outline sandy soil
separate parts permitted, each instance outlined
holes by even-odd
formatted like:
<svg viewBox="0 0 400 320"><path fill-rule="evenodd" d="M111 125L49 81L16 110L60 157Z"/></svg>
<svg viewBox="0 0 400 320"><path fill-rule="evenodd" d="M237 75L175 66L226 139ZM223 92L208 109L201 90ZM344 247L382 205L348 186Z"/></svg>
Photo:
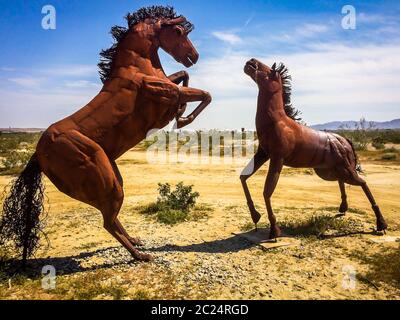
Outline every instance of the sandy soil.
<svg viewBox="0 0 400 320"><path fill-rule="evenodd" d="M43 290L39 278L19 280L10 276L11 281L0 282L0 297L8 299L35 298L85 298L108 299L113 298L136 299L150 298L273 299L400 299L399 244L395 242L377 243L371 240L380 236L368 234L374 226L374 215L361 189L356 187L347 187L349 204L353 211L342 218L355 226L354 233L335 234L322 238L298 234L300 245L266 250L233 234L243 232L243 228L251 221L238 176L243 163L214 165L184 163L155 165L147 163L145 152L131 150L119 160L126 196L120 216L123 224L132 236L140 236L145 243L144 250L153 254L156 260L151 263L132 262L130 256L102 227L101 215L97 211L62 194L46 179L46 185L50 206L46 230L51 244L48 248L45 241L32 266L38 273L44 264L55 265L57 272L57 285L55 290ZM273 198L273 203L278 221L302 220L313 214L335 214L340 202L340 195L337 183L323 181L306 170L285 168ZM157 200L157 182L193 184L200 195L199 202L211 205L208 217L171 226L164 225L138 212L138 207ZM365 177L389 224L389 235L400 235L399 210L400 166L364 163ZM253 198L260 210L265 213L262 192L267 165L248 181ZM0 177L1 188L10 181L10 177ZM348 270L355 275L355 282L348 281Z"/></svg>

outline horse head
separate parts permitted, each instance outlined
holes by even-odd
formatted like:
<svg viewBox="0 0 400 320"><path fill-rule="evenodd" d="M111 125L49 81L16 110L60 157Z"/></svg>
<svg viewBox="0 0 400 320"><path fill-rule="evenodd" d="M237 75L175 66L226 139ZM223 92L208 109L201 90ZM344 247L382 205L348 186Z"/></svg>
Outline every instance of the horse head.
<svg viewBox="0 0 400 320"><path fill-rule="evenodd" d="M244 72L252 78L254 82L258 85L260 89L266 90L270 93L274 93L282 89L282 82L280 69L276 67L276 63L275 62L271 68L260 61L254 58L247 61L244 67Z"/></svg>
<svg viewBox="0 0 400 320"><path fill-rule="evenodd" d="M157 51L160 47L172 56L177 62L182 63L185 67L189 67L193 65L198 61L199 55L192 43L187 36L195 27L181 15L177 15L174 9L168 6L152 6L142 8L132 13L127 14L125 18L129 27L116 26L112 27L111 33L115 41L111 47L101 51L100 55L99 72L103 83L111 77L113 67L126 65L131 57L130 53L123 55L118 55L118 52L124 51L133 52L146 59L151 59L153 64L159 64Z"/></svg>
<svg viewBox="0 0 400 320"><path fill-rule="evenodd" d="M192 31L193 27L186 19L187 18L181 16L175 19L165 19L160 22L161 26L159 31L158 36L160 47L172 56L177 62L182 63L185 67L189 67L193 65L198 61L199 55L197 51L188 37L188 34Z"/></svg>
<svg viewBox="0 0 400 320"><path fill-rule="evenodd" d="M244 68L244 72L253 79L254 82L258 85L259 89L271 95L281 91L286 115L296 121L300 121L301 119L299 111L292 106L291 99L291 78L286 67L282 62L278 65L275 63L270 67L256 59L253 58L246 62Z"/></svg>

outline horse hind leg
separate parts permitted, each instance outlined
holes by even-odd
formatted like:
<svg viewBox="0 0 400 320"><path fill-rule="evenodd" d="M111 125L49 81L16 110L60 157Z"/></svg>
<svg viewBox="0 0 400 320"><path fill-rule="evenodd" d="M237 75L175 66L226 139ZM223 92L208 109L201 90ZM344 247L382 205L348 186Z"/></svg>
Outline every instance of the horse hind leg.
<svg viewBox="0 0 400 320"><path fill-rule="evenodd" d="M275 239L281 236L281 231L279 227L276 222L276 218L273 211L271 203L271 198L274 191L276 187L283 165L283 159L271 159L269 169L264 187L264 191L263 194L267 210L269 222L270 222L270 230L269 239Z"/></svg>
<svg viewBox="0 0 400 320"><path fill-rule="evenodd" d="M101 211L104 221L104 227L108 231L131 253L134 258L141 260L150 260L150 256L140 253L127 238L120 223L117 218L119 212L124 198L123 190L112 164L102 148L94 141L77 131L74 130L65 132L54 139L54 142L48 144L47 149L48 157L44 157L42 167L46 169L45 173L56 186L62 191L73 198L91 205Z"/></svg>
<svg viewBox="0 0 400 320"><path fill-rule="evenodd" d="M345 185L343 181L340 180L338 181L341 194L341 203L339 208L339 212L344 215L348 209L347 194L346 195Z"/></svg>
<svg viewBox="0 0 400 320"><path fill-rule="evenodd" d="M119 227L121 231L128 240L135 246L141 246L144 244L143 243L140 239L140 238L131 237L122 225L118 219L117 221L118 227ZM110 161L111 164L115 175L121 187L121 191L123 194L123 188L122 190L123 185L123 179L121 174L115 161Z"/></svg>
<svg viewBox="0 0 400 320"><path fill-rule="evenodd" d="M100 210L103 216L104 228L118 241L128 250L135 259L143 261L148 261L152 260L152 256L141 252L134 247L133 238L130 237L122 225L117 217L123 202L124 195L122 185L118 180L123 180L120 178L119 172L116 174L114 165L109 162L108 158L103 158L102 161L98 158L98 162L103 164L99 166L100 171L103 171L105 177L109 177L109 179L104 179L106 187L104 188L104 192L107 196L100 198L103 200L96 202L96 207ZM103 154L100 152L99 158L101 158Z"/></svg>
<svg viewBox="0 0 400 320"><path fill-rule="evenodd" d="M340 215L344 215L348 208L347 198L344 181L338 177L337 173L334 170L330 169L322 168L324 169L318 168L314 168L314 170L319 177L324 180L329 181L338 181L340 191L341 195L341 203L339 209Z"/></svg>
<svg viewBox="0 0 400 320"><path fill-rule="evenodd" d="M134 247L131 241L128 237L126 231L125 231L117 217L119 211L122 204L122 198L115 195L112 195L101 207L101 211L103 216L104 224L104 228L118 241L128 250L135 259L143 261L148 261L152 260L152 256L141 252Z"/></svg>
<svg viewBox="0 0 400 320"><path fill-rule="evenodd" d="M364 180L360 177L359 176L355 170L351 170L351 175L348 180L347 183L354 185L361 186L363 190L371 205L377 220L377 231L381 231L385 232L385 231L388 227L388 226L380 210L380 209L375 200L365 180Z"/></svg>

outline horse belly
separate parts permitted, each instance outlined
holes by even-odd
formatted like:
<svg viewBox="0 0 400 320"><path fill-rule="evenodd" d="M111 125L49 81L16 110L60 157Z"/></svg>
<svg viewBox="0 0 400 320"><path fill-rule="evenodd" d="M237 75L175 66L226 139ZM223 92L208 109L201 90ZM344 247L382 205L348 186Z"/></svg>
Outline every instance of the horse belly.
<svg viewBox="0 0 400 320"><path fill-rule="evenodd" d="M326 138L319 132L312 130L307 130L303 132L302 139L298 141L293 151L285 160L284 164L288 166L295 167L319 167L324 166L326 150Z"/></svg>
<svg viewBox="0 0 400 320"><path fill-rule="evenodd" d="M143 125L142 121L138 117L134 117L131 115L129 115L115 127L113 131L106 136L104 138L102 145L107 155L112 159L116 159L136 145L146 137L145 131L142 126Z"/></svg>
<svg viewBox="0 0 400 320"><path fill-rule="evenodd" d="M138 95L134 112L130 114L116 125L113 131L108 134L104 139L103 144L107 154L114 160L143 140L153 129L161 129L167 125L171 119L169 106L144 99L142 95Z"/></svg>

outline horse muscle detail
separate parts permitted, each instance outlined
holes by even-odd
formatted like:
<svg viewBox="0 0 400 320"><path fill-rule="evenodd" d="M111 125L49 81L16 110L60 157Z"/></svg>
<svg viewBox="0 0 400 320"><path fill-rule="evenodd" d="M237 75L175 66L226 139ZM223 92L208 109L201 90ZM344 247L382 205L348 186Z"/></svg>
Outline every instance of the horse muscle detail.
<svg viewBox="0 0 400 320"><path fill-rule="evenodd" d="M100 51L101 59L98 65L103 86L100 92L89 103L73 114L51 125L43 134L37 146L36 152L30 164L16 184L15 190L25 190L30 193L38 191L41 196L40 175L41 171L52 181L59 190L78 200L89 204L99 209L103 216L105 229L129 251L135 259L149 260L152 256L140 252L135 246L140 245L141 241L128 235L117 217L124 198L122 185L123 181L115 162L118 157L141 141L151 129L160 129L175 119L179 128L192 122L211 101L210 95L203 90L188 87L189 76L186 71L177 72L169 77L164 72L158 54L158 49L162 48L177 61L188 67L196 63L199 55L188 37L194 26L182 16L178 16L172 7L153 6L143 8L126 16L127 27L115 26L110 30L115 42L110 48ZM31 196L19 199L17 193L12 193L4 204L3 223L6 227L15 222L27 231L11 228L9 229L0 227L1 239L17 239L14 233L24 234L25 239L36 239L35 228L29 227L37 224L42 198ZM33 252L37 242L24 241L28 244L16 246L23 249L23 264ZM188 101L198 101L200 105L187 117L183 116ZM33 217L30 211L31 207L36 209ZM14 215L15 208L21 211Z"/></svg>
<svg viewBox="0 0 400 320"><path fill-rule="evenodd" d="M270 238L280 237L281 232L277 224L271 203L271 197L277 184L283 165L294 167L309 167L314 169L318 176L325 180L338 181L342 198L342 202L338 210L343 213L348 209L344 183L361 186L371 204L377 220L377 231L385 231L387 225L379 208L366 183L358 174L357 157L351 141L333 133L316 131L301 124L297 121L299 112L292 107L290 94L291 90L290 76L286 67L282 64L270 67L255 59L251 59L245 64L244 71L257 85L259 90L256 119L257 135L259 139L259 150L241 175L241 180L247 202L253 222L257 224L262 215L255 208L246 181L254 173L269 159L270 160L269 169L263 192L269 220L271 225L270 232Z"/></svg>

